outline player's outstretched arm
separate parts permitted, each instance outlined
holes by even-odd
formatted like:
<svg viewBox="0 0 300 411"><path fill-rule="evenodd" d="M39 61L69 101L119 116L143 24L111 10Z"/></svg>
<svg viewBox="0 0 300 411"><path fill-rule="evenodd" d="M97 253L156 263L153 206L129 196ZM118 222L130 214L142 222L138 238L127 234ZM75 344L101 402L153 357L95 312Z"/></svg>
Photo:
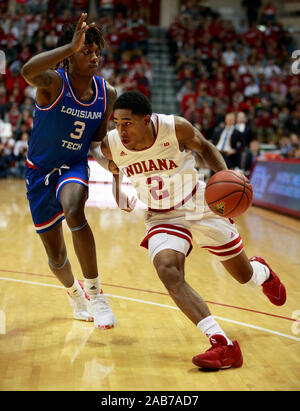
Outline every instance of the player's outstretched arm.
<svg viewBox="0 0 300 411"><path fill-rule="evenodd" d="M121 186L123 177L123 173L118 170L118 172L111 171L113 174L113 180L112 189L113 195L117 203L118 207L124 211L129 212L133 211L135 207L137 200L133 196L130 200L125 192L121 191ZM102 153L107 159L111 160L111 167L117 167L113 161L111 152L109 147L108 138L106 135L101 144Z"/></svg>
<svg viewBox="0 0 300 411"><path fill-rule="evenodd" d="M104 141L92 141L91 144L89 152L98 163L104 168L114 174L119 174L119 170L117 166L112 160L112 155L109 146L108 142L108 138L106 135L103 140Z"/></svg>
<svg viewBox="0 0 300 411"><path fill-rule="evenodd" d="M130 200L129 198L126 193L125 193L121 190L121 186L123 178L123 172L118 175L114 174L113 177L113 194L117 204L120 209L127 212L132 212L136 206L137 200L138 199L133 196Z"/></svg>
<svg viewBox="0 0 300 411"><path fill-rule="evenodd" d="M69 57L81 48L85 41L85 32L96 23L86 24L87 15L86 13L82 13L82 14L77 24L75 32L71 43L37 55L31 58L22 68L21 73L25 80L31 85L42 89L46 89L55 94L56 89L60 90L61 84L61 79L55 72L53 69L58 63Z"/></svg>
<svg viewBox="0 0 300 411"><path fill-rule="evenodd" d="M209 168L216 172L223 170L227 170L226 164L221 154L217 148L213 144L206 140L199 130L194 127L191 123L182 117L175 116L175 124L176 134L181 150L186 149L194 151L198 154L203 157L207 164Z"/></svg>

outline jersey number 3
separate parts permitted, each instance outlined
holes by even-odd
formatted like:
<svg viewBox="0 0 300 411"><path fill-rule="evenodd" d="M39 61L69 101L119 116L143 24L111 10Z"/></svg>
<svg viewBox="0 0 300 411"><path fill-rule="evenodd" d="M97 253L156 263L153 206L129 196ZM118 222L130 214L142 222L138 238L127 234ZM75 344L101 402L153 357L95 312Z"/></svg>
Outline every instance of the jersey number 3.
<svg viewBox="0 0 300 411"><path fill-rule="evenodd" d="M70 137L77 140L81 139L84 131L86 127L86 124L83 122L79 121L75 121L74 124L76 127L74 131L74 133L70 133Z"/></svg>

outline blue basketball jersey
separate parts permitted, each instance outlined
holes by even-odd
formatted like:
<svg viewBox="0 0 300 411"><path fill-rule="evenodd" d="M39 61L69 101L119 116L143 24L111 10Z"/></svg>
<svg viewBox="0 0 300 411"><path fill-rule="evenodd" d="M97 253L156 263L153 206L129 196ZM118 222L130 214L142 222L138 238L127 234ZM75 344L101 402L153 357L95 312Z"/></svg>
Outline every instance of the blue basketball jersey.
<svg viewBox="0 0 300 411"><path fill-rule="evenodd" d="M56 100L50 105L46 107L42 107L35 103L35 112L33 129L28 144L28 156L26 164L31 168L46 170L46 171L61 167L63 164L72 165L87 160L91 140L95 132L100 125L103 118L107 103L107 94L105 81L102 77L96 76L93 77L94 96L91 102L83 102L79 100L72 88L67 71L60 69L56 71L62 79L62 88L60 93Z"/></svg>

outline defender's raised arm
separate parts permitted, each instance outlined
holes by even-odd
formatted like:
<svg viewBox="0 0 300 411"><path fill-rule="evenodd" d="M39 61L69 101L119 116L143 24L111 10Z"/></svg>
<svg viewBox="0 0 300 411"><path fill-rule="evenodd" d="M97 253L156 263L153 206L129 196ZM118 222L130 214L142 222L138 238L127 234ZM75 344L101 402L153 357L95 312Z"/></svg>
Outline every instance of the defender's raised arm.
<svg viewBox="0 0 300 411"><path fill-rule="evenodd" d="M82 14L77 24L72 41L70 43L46 52L41 53L31 58L22 68L21 73L24 78L30 85L48 89L56 86L60 87L61 81L58 75L53 70L58 63L64 60L79 50L83 45L85 41L85 32L96 24L92 23L88 26L86 22L87 16L86 12Z"/></svg>

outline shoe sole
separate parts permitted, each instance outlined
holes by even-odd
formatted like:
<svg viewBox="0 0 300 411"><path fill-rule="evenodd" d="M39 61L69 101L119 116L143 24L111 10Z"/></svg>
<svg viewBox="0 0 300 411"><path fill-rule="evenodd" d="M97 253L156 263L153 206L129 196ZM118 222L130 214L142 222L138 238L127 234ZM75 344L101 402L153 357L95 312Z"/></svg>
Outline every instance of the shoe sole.
<svg viewBox="0 0 300 411"><path fill-rule="evenodd" d="M106 330L114 328L115 326L113 323L112 325L96 326L94 327L101 330Z"/></svg>
<svg viewBox="0 0 300 411"><path fill-rule="evenodd" d="M93 322L94 320L94 318L92 317L86 317L78 315L74 315L73 317L75 320L89 322Z"/></svg>
<svg viewBox="0 0 300 411"><path fill-rule="evenodd" d="M217 364L204 360L200 362L202 363L197 363L196 361L192 360L193 364L197 366L198 367L206 369L212 369L216 370L220 369L237 368L241 367L243 363L243 358L242 358L238 360L238 361L231 365L225 366L219 365L215 365Z"/></svg>
<svg viewBox="0 0 300 411"><path fill-rule="evenodd" d="M216 370L220 369L237 368L241 367L243 364L243 356L238 343L239 342L235 341L233 343L240 355L238 359L233 362L235 363L228 365L221 365L226 361L232 359L229 357L222 360L224 361L210 361L202 359L197 360L197 357L193 357L192 360L193 364L199 367L207 369L212 369Z"/></svg>

